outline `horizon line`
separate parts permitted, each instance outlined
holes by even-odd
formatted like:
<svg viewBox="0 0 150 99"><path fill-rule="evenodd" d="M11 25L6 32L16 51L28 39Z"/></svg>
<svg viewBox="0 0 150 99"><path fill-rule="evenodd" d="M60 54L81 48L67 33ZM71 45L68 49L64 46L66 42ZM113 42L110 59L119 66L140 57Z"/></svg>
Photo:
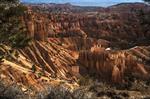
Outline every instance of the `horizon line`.
<svg viewBox="0 0 150 99"><path fill-rule="evenodd" d="M143 4L147 4L143 2L111 2L111 5L110 3L108 4L105 2L101 2L100 4L96 5L91 5L93 4L89 5L85 5L81 4L82 3L86 3L84 2L80 2L80 4L79 3L71 2L58 3L54 2L30 2L24 1L22 2L21 0L21 3L32 4L70 4L76 6L80 6L87 7L85 6L89 7L87 6L98 7L107 7L120 4L132 4L137 3L141 4L139 3ZM85 2L88 3L92 3L90 2ZM100 5L101 3L102 5ZM102 3L103 3L104 4L102 4Z"/></svg>

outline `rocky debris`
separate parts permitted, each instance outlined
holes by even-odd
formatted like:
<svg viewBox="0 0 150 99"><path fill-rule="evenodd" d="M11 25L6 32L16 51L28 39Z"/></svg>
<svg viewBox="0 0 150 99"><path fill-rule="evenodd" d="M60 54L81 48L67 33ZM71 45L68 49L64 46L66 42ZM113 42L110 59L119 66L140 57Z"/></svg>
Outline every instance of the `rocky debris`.
<svg viewBox="0 0 150 99"><path fill-rule="evenodd" d="M22 91L21 92L21 87L15 83L8 82L8 78L7 81L2 79L0 79L0 99L28 99L32 97L30 97Z"/></svg>
<svg viewBox="0 0 150 99"><path fill-rule="evenodd" d="M90 85L83 86L79 88L73 92L74 97L82 99L94 99L92 98L97 99L134 99L132 98L140 99L149 97L149 93L143 93L142 94L143 90L137 90L139 91L131 90L128 89L127 91L125 88L121 90L113 86L111 86L105 83L98 83L94 81L95 82L88 84ZM140 88L142 88L141 86Z"/></svg>
<svg viewBox="0 0 150 99"><path fill-rule="evenodd" d="M14 99L14 98L15 97L15 99L25 99L29 99L29 97L33 99L59 99L79 99L94 99L106 99L104 98L111 99L130 99L137 98L135 99L148 98L149 96L149 92L148 90L150 89L148 85L145 86L147 87L144 87L146 83L142 81L142 82L140 81L137 83L138 80L133 81L131 82L132 84L128 89L128 91L125 87L121 89L120 88L122 87L118 87L118 88L109 84L103 83L102 82L100 83L96 81L93 80L93 82L85 86L81 86L80 88L77 88L73 90L71 90L65 85L62 84L64 83L63 81L61 85L58 85L57 87L56 83L54 84L55 86L48 84L44 85L46 86L46 89L43 91L38 92L34 93L33 93L29 91L30 94L27 94L27 91L25 96L25 94L19 94L21 93L22 93L20 90L20 87L16 87L12 89L11 88L13 87L6 85L8 90L9 88L9 93L10 97L9 98L7 94L3 95L1 94L0 96L3 97L7 96L7 98L6 99ZM17 91L20 91L16 96L15 96L12 98L12 94L16 94ZM5 87L2 87L3 85L1 87L3 91L3 89ZM14 86L18 86L16 85L14 84ZM16 88L18 88L17 90L16 92ZM36 94L36 96L33 95ZM17 98L20 97L22 98ZM30 90L29 88L28 90ZM7 89L6 91L8 91Z"/></svg>
<svg viewBox="0 0 150 99"><path fill-rule="evenodd" d="M21 84L15 83L10 80L7 79L7 81L2 79L1 78L0 85L0 99L52 99L50 98L55 99L59 99L57 98L62 99L75 99L71 97L73 97L72 93L74 89L70 89L72 88L66 83L61 81L61 83L57 85L56 84L56 80L55 83L53 82L50 83L52 84L46 84L46 83L42 86L45 86L45 90L41 90L37 91L38 90L33 90L31 86L26 88L28 89L26 91L22 90L23 88L27 89ZM77 85L76 88L78 88Z"/></svg>
<svg viewBox="0 0 150 99"><path fill-rule="evenodd" d="M68 51L60 46L54 43L36 41L34 42L33 42L27 47L23 49L19 49L17 50L11 49L11 47L3 45L1 45L0 50L2 54L3 52L4 57L2 58L0 68L1 66L0 73L0 78L4 80L9 80L9 82L16 83L15 85L17 86L18 84L22 86L19 90L23 91L24 92L28 91L30 88L31 86L32 91L41 91L46 89L46 88L45 84L56 83L61 84L61 83L64 79L66 86L69 86L73 88L75 88L73 86L76 80L76 78L72 72L72 66L75 66L75 59L71 56L70 51ZM69 84L70 82L70 86Z"/></svg>

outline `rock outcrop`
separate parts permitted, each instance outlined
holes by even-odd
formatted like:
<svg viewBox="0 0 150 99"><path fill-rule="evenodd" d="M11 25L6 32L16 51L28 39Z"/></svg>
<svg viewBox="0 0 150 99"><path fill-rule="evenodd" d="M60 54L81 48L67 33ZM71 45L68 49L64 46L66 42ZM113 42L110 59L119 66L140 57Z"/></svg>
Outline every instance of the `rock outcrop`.
<svg viewBox="0 0 150 99"><path fill-rule="evenodd" d="M127 49L135 44L141 40L147 40L150 36L150 32L148 28L145 32L145 27L142 22L146 19L141 18L141 13L143 13L145 17L149 17L148 14L150 11L150 6L143 4L122 4L110 7L101 9L102 8L96 8L92 10L88 11L83 11L82 15L79 11L72 13L67 13L62 10L58 13L50 12L52 13L47 13L40 11L38 13L34 9L40 7L40 5L28 5L28 10L24 17L24 22L26 25L29 32L29 36L33 37L36 40L43 40L41 41L48 40L51 44L55 43L54 47L60 46L70 52L71 55L74 60L74 63L70 60L65 60L69 62L65 66L63 61L58 60L62 58L52 58L48 59L54 55L48 54L47 50L46 53L44 47L48 44L42 45L37 43L35 47L30 49L26 49L25 51L28 55L32 55L28 58L32 57L32 61L43 66L47 72L51 72L55 74L57 72L55 68L62 67L69 68L67 67L72 65L75 66L68 70L71 70L78 73L78 71L82 72L76 63L76 59L81 64L91 70L91 72L97 73L101 77L114 82L122 82L124 78L124 74L128 71L133 72L137 72L137 74L142 74L146 76L148 72L147 71L144 66L144 63L140 64L137 59L136 61L132 54L130 55L129 53L140 53L135 50L127 52L129 51L113 50L116 49ZM42 54L37 56L30 53L38 46L39 53ZM150 59L144 55L139 56L146 60ZM67 9L71 7L73 10L73 6L67 5ZM60 9L66 9L63 4ZM103 77L102 74L104 74L108 77ZM48 4L44 7L50 7ZM126 8L127 5L130 8ZM145 45L145 42L141 44ZM65 55L59 54L65 57ZM55 5L51 8L53 9ZM125 10L120 10L125 8ZM55 53L54 51L50 53ZM36 56L37 60L34 58ZM70 59L66 57L65 59ZM149 23L146 24L149 26ZM55 63L56 67L54 65Z"/></svg>
<svg viewBox="0 0 150 99"><path fill-rule="evenodd" d="M69 86L69 88L73 89L80 77L85 75L89 75L101 81L105 81L111 83L119 83L123 84L127 82L125 77L133 75L133 76L144 80L150 78L150 49L149 44L150 32L149 25L150 27L149 19L150 7L145 4L124 4L113 6L107 8L89 7L81 7L73 6L69 4L55 5L48 4L46 5L42 4L37 6L36 4L34 5L28 5L28 11L22 17L22 22L26 27L28 36L33 38L29 45L22 49L15 49L5 45L4 44L0 45L0 80L3 81L15 83L20 86L25 93L28 89L32 89L39 92L46 89L48 85L52 85L56 86L62 85ZM29 91L28 92L30 94L34 94ZM43 6L45 10L43 12ZM39 8L39 11L35 10ZM53 9L46 9L51 8Z"/></svg>
<svg viewBox="0 0 150 99"><path fill-rule="evenodd" d="M40 90L45 89L44 84L45 83L50 83L54 81L55 82L56 81L61 82L62 80L70 82L71 81L72 83L76 81L76 76L75 78L73 72L75 72L78 70L74 70L73 66L79 66L76 64L76 60L72 57L71 52L54 43L49 43L37 41L34 42L32 42L31 45L23 49L18 50L14 50L12 49L8 46L4 46L4 45L0 47L0 52L2 52L4 53L6 57L5 57L1 60L1 64L0 75L1 79L8 80L10 80L10 82L17 82L15 83L21 84L26 87L32 86L35 90Z"/></svg>
<svg viewBox="0 0 150 99"><path fill-rule="evenodd" d="M131 41L135 41L139 39L144 38L145 39L150 37L149 29L148 28L149 24L147 19L143 18L141 18L141 14L144 14L144 17L149 17L148 13L150 13L150 8L148 5L142 4L129 4L127 5L123 4L121 5L114 6L112 7L106 8L102 11L95 11L97 10L83 12L82 14L80 13L43 13L42 11L37 13L29 10L27 14L25 16L25 23L26 23L29 30L29 34L34 35L35 35L35 38L40 39L45 39L49 34L49 37L69 37L73 36L73 37L77 36L82 37L90 37L99 39L102 38L110 41L123 42L123 40ZM29 9L34 9L35 6L30 6ZM128 9L126 6L130 6ZM122 9L122 10L121 11L117 9ZM125 7L127 9L123 10ZM148 25L143 25L146 24Z"/></svg>
<svg viewBox="0 0 150 99"><path fill-rule="evenodd" d="M28 31L28 33L29 37L33 38L37 40L40 40L45 41L47 39L48 35L48 28L47 27L48 23L47 19L43 17L32 12L33 11L29 9L31 8L28 8L28 12L24 15L24 20L23 20L25 24Z"/></svg>
<svg viewBox="0 0 150 99"><path fill-rule="evenodd" d="M90 74L96 74L100 75L97 77L103 80L108 80L110 82L123 82L125 77L125 74L130 74L134 73L140 75L141 78L144 77L148 76L148 72L144 66L144 65L139 63L129 54L125 51L106 51L101 48L102 49L98 51L95 48L96 51L91 52L87 51L80 52L78 62L86 69L87 69Z"/></svg>

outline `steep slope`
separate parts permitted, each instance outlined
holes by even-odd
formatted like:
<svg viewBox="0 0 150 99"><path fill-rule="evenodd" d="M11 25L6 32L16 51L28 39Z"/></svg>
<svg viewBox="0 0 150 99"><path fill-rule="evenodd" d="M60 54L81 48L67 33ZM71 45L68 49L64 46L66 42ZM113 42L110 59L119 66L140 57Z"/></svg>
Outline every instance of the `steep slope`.
<svg viewBox="0 0 150 99"><path fill-rule="evenodd" d="M98 78L102 80L108 80L108 82L112 82L110 81L117 82L122 82L126 75L127 74L136 74L139 78L146 79L144 78L149 78L149 72L150 67L146 66L144 62L144 60L147 61L145 60L149 61L150 59L148 58L150 58L147 54L150 52L148 50L146 54L145 52L143 55L144 50L143 52L137 51L135 49L131 51L125 50L120 50L116 51L114 50L110 50L108 51L103 48L95 48L91 51L83 51L79 53L79 57L78 61L81 65L82 68L83 66L83 71L87 71L88 73L93 75L97 74ZM144 49L146 53L146 49L143 48ZM141 61L138 60L142 59L141 60ZM140 46L139 49L140 51ZM133 54L134 53L136 54ZM82 73L82 70L81 71Z"/></svg>
<svg viewBox="0 0 150 99"><path fill-rule="evenodd" d="M24 49L16 50L11 49L9 46L6 46L2 45L0 49L2 49L0 51L3 53L5 53L5 57L2 59L1 64L0 75L1 73L1 80L3 79L4 81L9 79L11 83L12 82L15 82L22 85L27 87L31 86L36 90L40 90L45 89L44 84L45 83L60 82L64 80L65 81L72 82L76 81L76 77L73 77L72 67L75 66L77 66L76 62L72 56L71 57L71 52L52 42L44 42L34 41L29 46Z"/></svg>
<svg viewBox="0 0 150 99"><path fill-rule="evenodd" d="M110 62L110 64L107 64L108 68L105 70L111 73L108 78L109 79L113 75L113 71L117 69L113 68L118 64L122 68L118 67L121 71L121 74L117 73L122 76L128 68L132 68L134 67L138 70L129 71L132 72L136 72L140 73L142 72L146 74L148 73L143 66L146 64L143 60L141 65L134 57L134 53L141 53L134 50L130 51L127 50L137 45L149 45L148 40L150 36L150 31L147 27L150 25L148 20L149 16L150 7L148 5L139 3L135 4L122 4L110 7L103 9L103 11L94 9L91 11L86 11L82 13L82 14L78 12L74 13L64 13L65 7L69 8L74 6L68 5L62 5L60 9L61 9L60 13L46 13L43 11L39 11L42 13L37 13L36 11L31 9L37 8L42 6L40 5L28 5L28 11L24 17L24 22L26 25L30 36L38 40L54 42L65 49L72 51L72 53L80 64L81 65L89 67L90 65L93 71L103 72L103 69L98 69L99 67L104 68L106 63ZM51 8L58 6L54 4L51 6L42 4L46 8ZM111 58L109 56L113 55L114 51L114 60L111 64ZM41 64L47 64L40 60L33 60L36 62L40 61ZM142 55L139 57L146 57L147 61L150 61L146 56ZM46 66L46 70L53 72ZM123 50L123 54L121 54L122 50L119 49L127 49ZM75 66L77 66L77 62L75 62ZM117 63L118 60L121 63ZM100 7L96 9L101 9ZM100 58L104 56L104 58ZM131 58L128 57L131 56ZM94 58L97 57L97 59ZM44 9L47 10L49 9ZM79 55L79 60L78 58ZM54 60L56 59L51 59Z"/></svg>

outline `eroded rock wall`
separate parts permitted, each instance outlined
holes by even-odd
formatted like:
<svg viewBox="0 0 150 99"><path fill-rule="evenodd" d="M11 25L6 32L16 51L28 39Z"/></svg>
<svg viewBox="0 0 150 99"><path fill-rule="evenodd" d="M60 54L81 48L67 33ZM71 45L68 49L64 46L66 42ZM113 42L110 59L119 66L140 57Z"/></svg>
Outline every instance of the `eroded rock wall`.
<svg viewBox="0 0 150 99"><path fill-rule="evenodd" d="M29 9L28 13L25 14L25 22L27 26L29 33L31 36L35 36L36 39L42 39L42 40L47 38L47 36L52 37L81 37L85 38L88 37L97 38L101 38L106 39L110 41L133 40L135 40L143 38L148 38L150 37L150 33L148 28L149 24L146 20L145 18L141 18L142 10L144 14L144 17L149 17L148 14L150 11L148 7L140 6L140 7L132 5L132 8L121 11L117 10L117 8L119 9L123 9L122 7L118 6L110 8L104 9L107 11L94 12L78 13L57 13L59 14L53 13L39 13L31 11L32 7Z"/></svg>
<svg viewBox="0 0 150 99"><path fill-rule="evenodd" d="M132 56L125 51L106 51L102 49L101 50L92 52L86 51L80 52L78 61L84 68L85 69L91 74L98 75L97 77L102 80L105 80L111 82L124 82L125 75L126 73L129 74L135 73L136 74L140 77L143 78L147 76L148 76L148 72L143 64L138 63ZM82 73L82 69L80 72Z"/></svg>
<svg viewBox="0 0 150 99"><path fill-rule="evenodd" d="M24 22L26 26L28 34L28 36L37 40L39 40L43 41L47 40L48 34L48 28L47 27L48 23L47 19L42 16L39 14L37 14L31 11L31 10L27 10L29 11L24 15Z"/></svg>

